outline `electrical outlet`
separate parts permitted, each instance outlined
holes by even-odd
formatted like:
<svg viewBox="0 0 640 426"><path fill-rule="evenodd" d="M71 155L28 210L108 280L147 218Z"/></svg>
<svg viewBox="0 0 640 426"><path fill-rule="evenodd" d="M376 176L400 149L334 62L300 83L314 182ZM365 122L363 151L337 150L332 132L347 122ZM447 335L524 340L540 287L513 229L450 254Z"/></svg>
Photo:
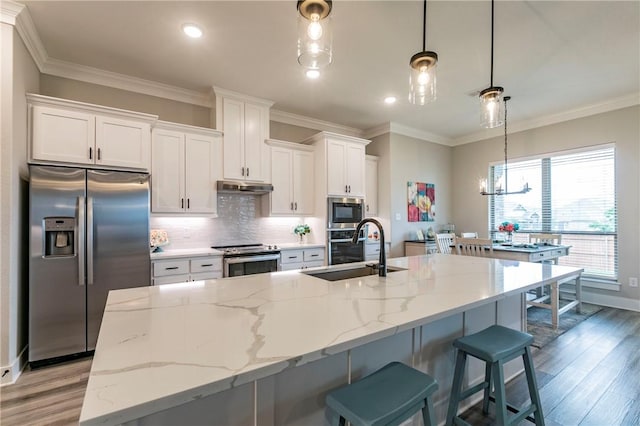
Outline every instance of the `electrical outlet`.
<svg viewBox="0 0 640 426"><path fill-rule="evenodd" d="M629 286L632 287L638 287L638 278L636 277L629 277Z"/></svg>
<svg viewBox="0 0 640 426"><path fill-rule="evenodd" d="M190 230L188 227L184 227L183 230L183 238L186 239L190 239L191 235Z"/></svg>
<svg viewBox="0 0 640 426"><path fill-rule="evenodd" d="M396 213L395 215L395 219L396 221L400 221L401 219L401 215L400 213Z"/></svg>

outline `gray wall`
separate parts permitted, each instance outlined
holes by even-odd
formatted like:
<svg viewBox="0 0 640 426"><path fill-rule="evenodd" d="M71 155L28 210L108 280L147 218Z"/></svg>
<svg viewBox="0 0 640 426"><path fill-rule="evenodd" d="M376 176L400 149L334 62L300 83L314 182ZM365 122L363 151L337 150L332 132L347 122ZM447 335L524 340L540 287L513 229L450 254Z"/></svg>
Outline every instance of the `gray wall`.
<svg viewBox="0 0 640 426"><path fill-rule="evenodd" d="M636 106L520 132L508 135L509 159L531 156L612 142L616 144L616 191L619 231L618 237L619 261L619 280L622 285L620 293L614 296L633 300L629 307L640 308L640 289L628 287L628 278L640 276L640 217L639 213L640 185L639 167L640 161L640 106ZM453 219L457 230L474 230L485 236L488 231L488 199L478 193L478 177L486 176L489 163L503 160L503 136L453 147L453 164L461 165L452 176L453 188ZM595 292L609 296L613 292Z"/></svg>
<svg viewBox="0 0 640 426"><path fill-rule="evenodd" d="M404 240L416 239L416 230L426 231L430 226L436 232L451 220L452 190L451 184L452 148L398 134L387 134L375 138L367 148L367 153L379 156L379 215L389 223L390 231L387 238L391 240L391 257L404 256ZM407 205L407 185L408 181L414 181L434 184L436 192L436 222L408 222Z"/></svg>

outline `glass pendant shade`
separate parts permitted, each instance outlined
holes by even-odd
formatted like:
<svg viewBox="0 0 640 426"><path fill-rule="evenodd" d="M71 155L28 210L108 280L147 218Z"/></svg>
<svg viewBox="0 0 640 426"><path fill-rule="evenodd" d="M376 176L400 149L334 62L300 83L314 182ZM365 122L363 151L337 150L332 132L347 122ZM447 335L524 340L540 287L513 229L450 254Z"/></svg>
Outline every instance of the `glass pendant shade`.
<svg viewBox="0 0 640 426"><path fill-rule="evenodd" d="M329 15L331 8L331 1L317 0L302 0L297 3L298 13L298 61L300 65L307 69L314 70L319 70L332 62L332 36L331 19Z"/></svg>
<svg viewBox="0 0 640 426"><path fill-rule="evenodd" d="M480 93L481 111L480 119L482 127L491 128L501 126L504 122L502 118L504 114L503 89L502 87L491 87L486 89L485 89Z"/></svg>
<svg viewBox="0 0 640 426"><path fill-rule="evenodd" d="M416 105L423 105L436 100L436 81L437 53L429 51L424 51L414 55L410 61L410 83L409 102Z"/></svg>

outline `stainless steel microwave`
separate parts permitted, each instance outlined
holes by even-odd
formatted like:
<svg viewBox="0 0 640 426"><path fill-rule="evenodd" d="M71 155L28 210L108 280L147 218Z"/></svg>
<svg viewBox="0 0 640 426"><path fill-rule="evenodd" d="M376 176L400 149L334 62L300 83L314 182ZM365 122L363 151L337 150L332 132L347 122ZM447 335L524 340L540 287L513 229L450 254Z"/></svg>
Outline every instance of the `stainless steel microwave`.
<svg viewBox="0 0 640 426"><path fill-rule="evenodd" d="M359 222L363 219L363 200L355 198L328 198L328 224L329 228L355 228Z"/></svg>

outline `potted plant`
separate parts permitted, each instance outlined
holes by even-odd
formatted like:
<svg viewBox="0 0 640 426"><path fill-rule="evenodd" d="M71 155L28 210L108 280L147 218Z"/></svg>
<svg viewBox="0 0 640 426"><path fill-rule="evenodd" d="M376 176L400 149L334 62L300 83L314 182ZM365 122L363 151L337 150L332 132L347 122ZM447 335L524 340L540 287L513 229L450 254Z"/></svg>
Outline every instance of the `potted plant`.
<svg viewBox="0 0 640 426"><path fill-rule="evenodd" d="M299 236L299 241L301 245L303 242L303 237L311 232L310 227L306 224L299 224L301 225L297 225L294 229L294 233Z"/></svg>

